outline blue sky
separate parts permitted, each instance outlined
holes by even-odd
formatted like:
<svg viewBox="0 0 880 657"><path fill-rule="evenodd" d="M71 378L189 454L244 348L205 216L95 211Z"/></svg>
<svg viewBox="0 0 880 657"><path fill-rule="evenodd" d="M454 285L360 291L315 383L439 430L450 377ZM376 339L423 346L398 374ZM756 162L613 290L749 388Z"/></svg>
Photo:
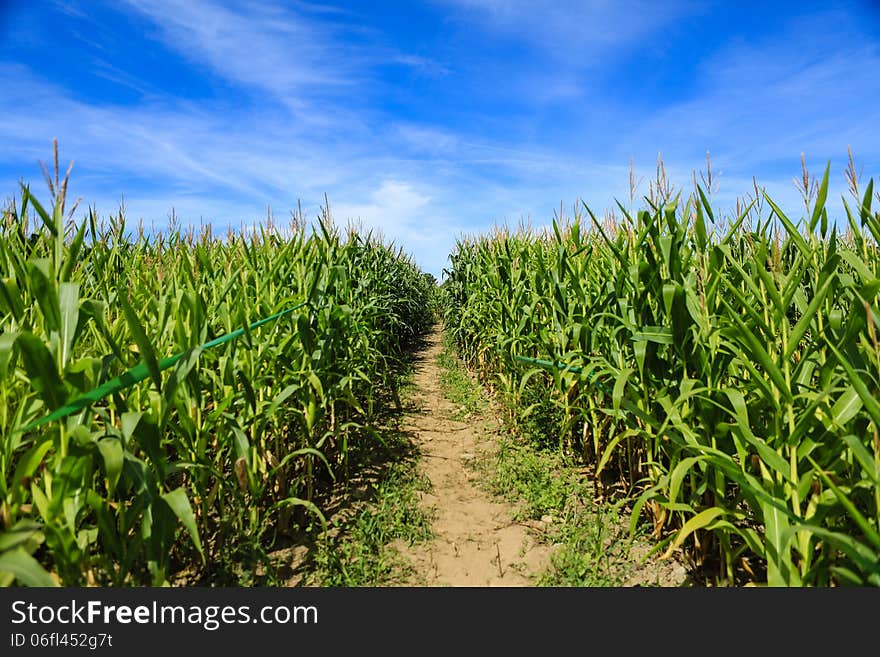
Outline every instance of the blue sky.
<svg viewBox="0 0 880 657"><path fill-rule="evenodd" d="M313 220L326 196L338 224L356 221L403 247L423 268L439 278L457 238L503 224L546 225L561 208L568 214L581 198L599 215L619 200L629 205L629 167L632 160L642 196L661 156L672 183L690 188L694 171L704 170L707 150L719 185L713 202L723 211L752 189L752 176L791 214L798 217L803 205L791 179L801 174L801 152L814 176L831 160L831 215L840 216L848 145L866 181L880 172L880 7L877 2L764 2L439 0L423 2L255 2L128 0L0 0L0 196L16 196L20 180L46 198L38 161L51 162L53 138L58 138L62 167L75 160L69 193L107 217L124 201L128 220L162 228L173 210L183 223L212 222L216 232L264 220L268 205L277 222L285 222L299 202Z"/></svg>

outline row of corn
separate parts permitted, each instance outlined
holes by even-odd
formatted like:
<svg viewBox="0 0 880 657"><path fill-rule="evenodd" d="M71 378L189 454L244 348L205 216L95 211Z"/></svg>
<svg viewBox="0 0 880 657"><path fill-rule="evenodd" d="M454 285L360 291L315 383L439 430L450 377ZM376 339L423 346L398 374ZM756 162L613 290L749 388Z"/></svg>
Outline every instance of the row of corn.
<svg viewBox="0 0 880 657"><path fill-rule="evenodd" d="M445 321L462 357L502 395L513 421L532 422L537 414L544 437L591 466L600 495L622 490L633 499L632 529L652 529L657 553L683 555L708 583L801 586L880 585L880 360L878 300L880 289L880 213L872 210L873 184L845 205L845 222L839 231L827 215L828 169L802 219L795 221L761 191L730 216L715 217L707 190L699 184L687 199L682 193L646 198L645 209L633 212L621 206L619 221L597 218L585 207L546 231L497 229L494 234L459 240L445 284Z"/></svg>
<svg viewBox="0 0 880 657"><path fill-rule="evenodd" d="M237 555L254 555L311 521L324 520L316 498L318 488L345 476L353 441L376 440L373 422L383 406L396 397L396 375L407 344L430 324L434 284L402 251L377 238L335 228L326 212L311 231L300 218L283 229L270 225L218 235L175 227L155 235L127 226L123 212L103 223L92 210L78 223L65 208L66 182L55 178L51 205L44 208L27 188L3 210L0 237L0 584L157 585L180 580L205 581ZM89 404L59 420L31 427L46 415L140 364L150 372L146 379ZM198 346L291 307L297 310L211 349ZM184 354L163 372L163 357Z"/></svg>

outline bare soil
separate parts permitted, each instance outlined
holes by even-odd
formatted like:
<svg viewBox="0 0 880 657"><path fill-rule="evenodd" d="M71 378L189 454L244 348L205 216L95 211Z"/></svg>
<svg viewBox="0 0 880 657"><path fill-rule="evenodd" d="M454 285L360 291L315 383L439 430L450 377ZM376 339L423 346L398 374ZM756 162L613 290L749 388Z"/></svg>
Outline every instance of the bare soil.
<svg viewBox="0 0 880 657"><path fill-rule="evenodd" d="M408 399L411 410L404 419L402 428L412 435L421 458L420 470L431 480L431 491L422 495L422 503L432 511L434 539L428 543L411 546L401 543L394 546L409 559L415 571L409 584L432 586L531 586L548 563L551 547L540 542L534 530L511 520L513 508L480 488L475 481L479 474L468 463L485 458L492 448L491 433L496 424L493 420L481 419L466 422L453 419L457 408L442 392L437 357L442 350L440 329L428 336L425 350L420 353L415 364L413 391Z"/></svg>

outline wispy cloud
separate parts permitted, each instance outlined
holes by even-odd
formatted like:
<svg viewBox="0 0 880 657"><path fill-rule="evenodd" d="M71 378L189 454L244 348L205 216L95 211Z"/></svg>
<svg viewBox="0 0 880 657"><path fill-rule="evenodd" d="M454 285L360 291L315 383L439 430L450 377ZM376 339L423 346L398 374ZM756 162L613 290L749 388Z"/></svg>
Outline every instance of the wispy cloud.
<svg viewBox="0 0 880 657"><path fill-rule="evenodd" d="M123 0L125 4L151 21L155 27L155 35L164 45L221 77L281 98L291 100L317 87L345 86L354 84L357 70L357 57L336 38L337 27L328 21L313 19L308 13L311 5L293 5L294 9L262 2L228 5L202 0Z"/></svg>
<svg viewBox="0 0 880 657"><path fill-rule="evenodd" d="M439 77L448 75L452 72L448 66L435 59L417 55L405 54L393 56L393 63L409 67L428 77Z"/></svg>
<svg viewBox="0 0 880 657"><path fill-rule="evenodd" d="M819 176L827 161L832 159L832 183L837 193L844 188L843 173L849 144L871 170L880 166L880 138L874 128L880 116L876 100L880 95L880 79L873 72L880 69L880 50L876 38L861 32L848 15L831 10L808 20L795 20L779 35L749 43L741 41L730 44L702 62L701 81L693 96L660 109L645 118L619 142L619 151L634 153L643 163L660 151L674 162L698 161L708 149L715 165L731 174L721 180L727 198L748 192L748 186L738 187L754 175L783 191L787 199L795 200L796 193L788 181L800 173L800 153L805 153L810 169ZM791 48L790 43L817 44L811 49ZM840 195L831 194L832 203Z"/></svg>
<svg viewBox="0 0 880 657"><path fill-rule="evenodd" d="M82 93L77 84L29 66L8 47L0 64L0 185L12 193L20 176L39 185L38 159L49 160L53 136L59 139L62 159L75 158L72 192L105 213L114 211L124 194L129 218L162 226L172 207L183 222L211 221L217 230L261 221L268 207L281 218L301 200L308 216L314 217L327 194L337 222L359 221L409 250L423 267L439 276L457 236L489 229L494 223L543 225L560 209L568 214L581 198L598 214L629 198L628 177L631 156L644 194L660 151L672 182L688 188L708 149L722 187L715 201L724 208L752 189L752 175L796 212L801 202L792 184L802 150L816 176L832 156L832 198L839 198L847 143L869 173L880 167L880 139L877 135L880 57L877 37L844 10L826 9L808 19L785 18L776 34L742 34L687 53L681 66L694 76L673 93L622 94L618 78L632 73L622 62L679 20L696 20L707 7L690 3L585 3L437 0L432 46L406 47L367 10L297 2L280 4L189 1L128 0L103 6L108 16L90 16L78 2L64 6L67 30L78 20L96 22L75 28L93 41L83 72L126 89L118 98ZM110 19L115 15L151 39L134 45L164 67L164 78L115 56ZM198 77L207 86L189 97L170 82L177 73Z"/></svg>
<svg viewBox="0 0 880 657"><path fill-rule="evenodd" d="M573 68L585 68L604 65L604 57L616 49L637 44L647 36L653 36L665 26L678 20L684 15L700 9L705 4L678 0L659 3L648 0L598 0L590 2L580 2L576 0L437 0L442 3L458 10L462 20L477 22L482 29L540 50L543 55Z"/></svg>

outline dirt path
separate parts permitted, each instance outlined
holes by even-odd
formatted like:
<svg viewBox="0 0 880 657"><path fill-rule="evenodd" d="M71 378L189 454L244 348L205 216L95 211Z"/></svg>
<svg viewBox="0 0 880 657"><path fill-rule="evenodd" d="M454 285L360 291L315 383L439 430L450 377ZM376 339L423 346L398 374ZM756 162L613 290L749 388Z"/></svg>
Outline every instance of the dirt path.
<svg viewBox="0 0 880 657"><path fill-rule="evenodd" d="M411 399L417 410L409 412L404 421L404 428L412 433L421 454L421 470L432 482L431 492L422 494L422 503L433 510L434 539L427 544L414 546L398 545L398 550L409 559L415 570L414 584L433 586L529 586L547 563L550 547L539 543L527 528L511 520L511 506L494 499L474 483L479 474L467 464L491 447L489 432L495 420L478 419L465 422L452 419L457 407L442 394L437 356L441 350L441 333L438 329L428 337L426 348L417 360Z"/></svg>

